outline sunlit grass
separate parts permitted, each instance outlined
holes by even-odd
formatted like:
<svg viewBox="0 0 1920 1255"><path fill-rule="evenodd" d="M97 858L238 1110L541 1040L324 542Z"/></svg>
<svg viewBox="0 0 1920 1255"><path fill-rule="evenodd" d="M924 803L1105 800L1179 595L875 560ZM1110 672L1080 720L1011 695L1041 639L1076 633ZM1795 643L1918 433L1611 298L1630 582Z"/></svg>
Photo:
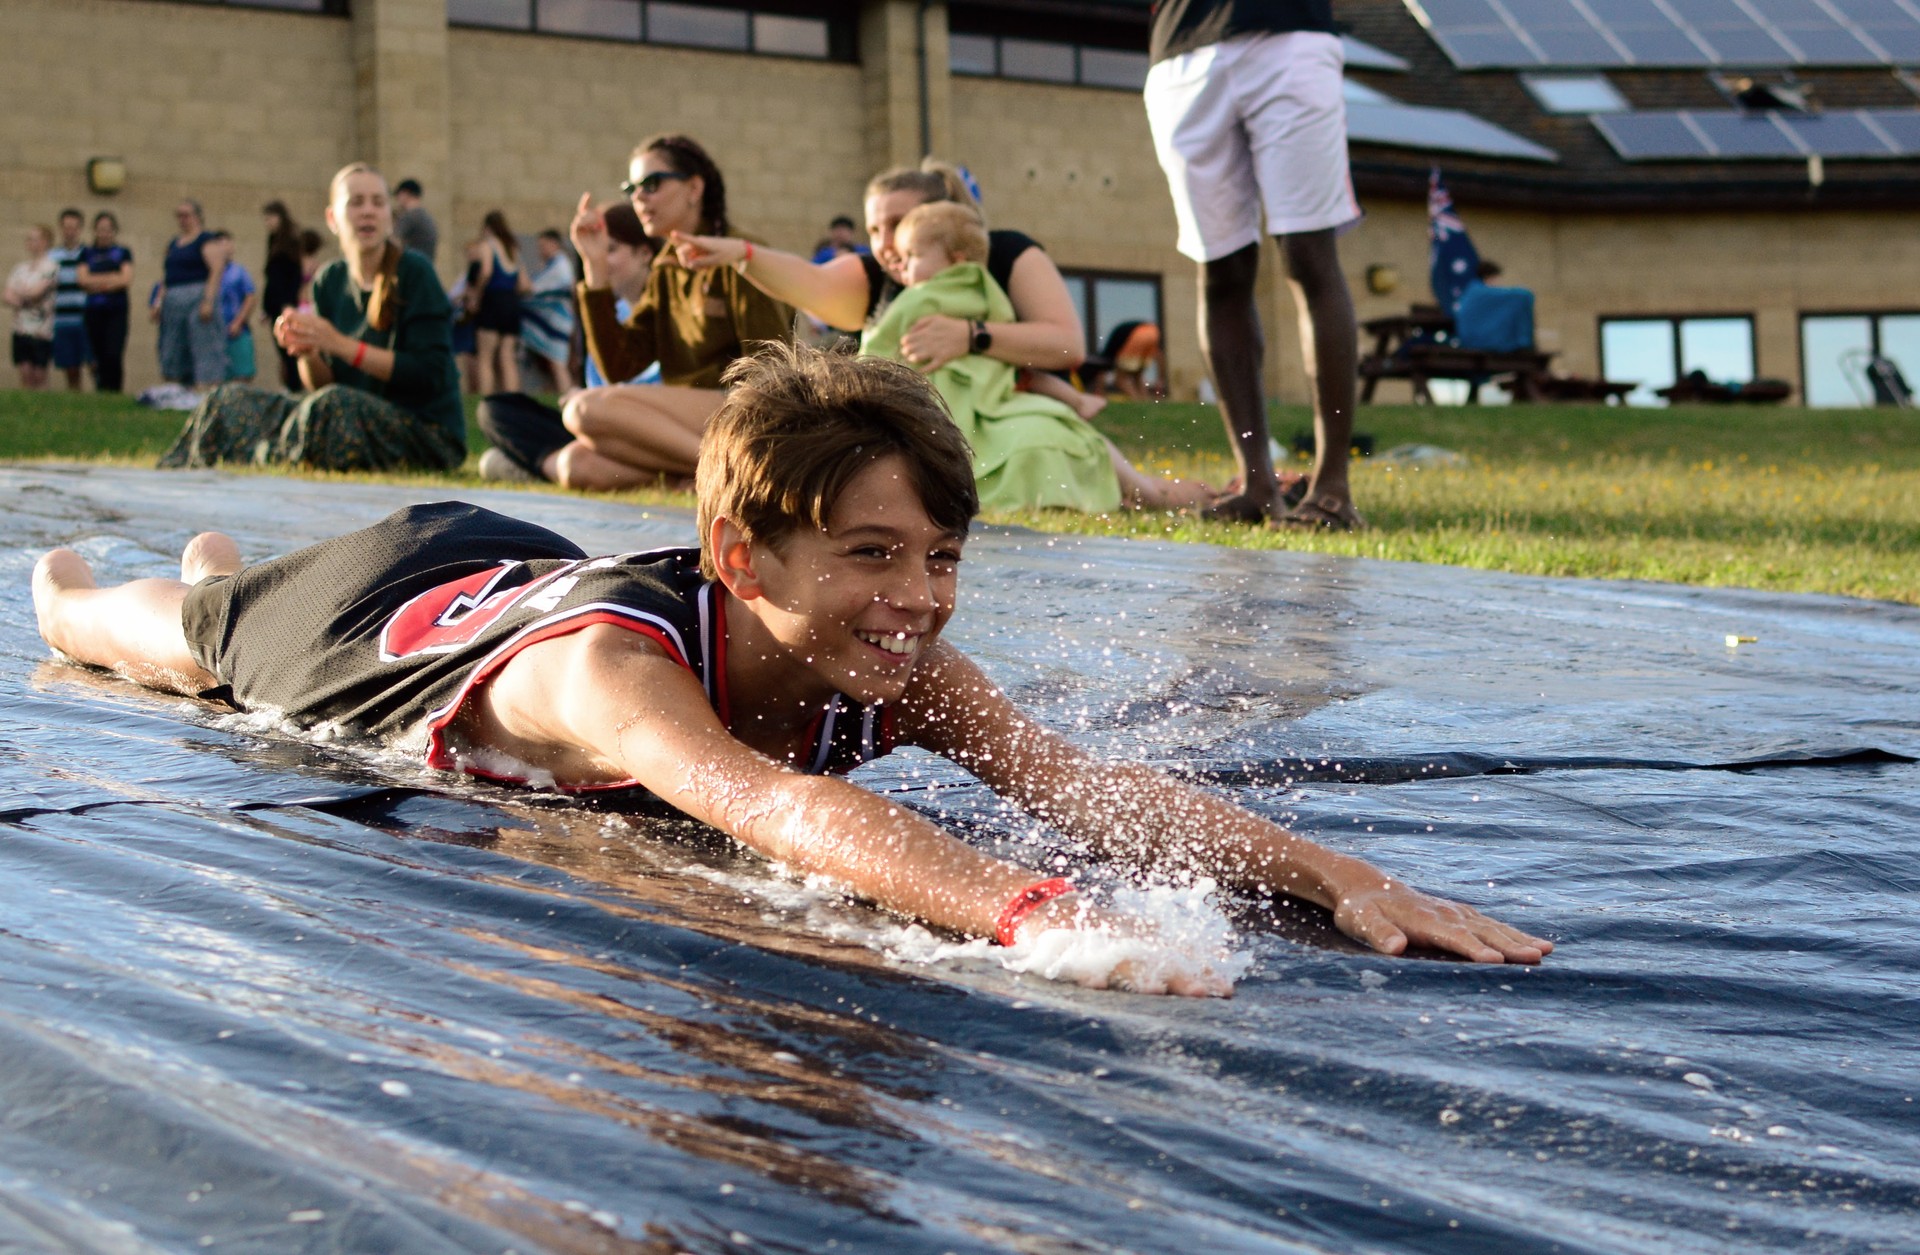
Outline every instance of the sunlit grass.
<svg viewBox="0 0 1920 1255"><path fill-rule="evenodd" d="M1462 453L1468 464L1456 469L1395 469L1376 457L1355 464L1355 495L1373 527L1359 535L1306 534L1231 527L1150 514L1091 518L1053 512L995 518L1056 531L1158 538L1255 548L1282 548L1560 576L1651 579L1693 584L1842 594L1920 604L1920 416L1913 412L1698 408L1658 411L1595 407L1434 408L1369 407L1357 425L1381 452L1405 443L1431 444ZM178 432L182 415L152 413L115 398L0 392L0 458L150 463ZM1221 482L1231 470L1217 415L1205 406L1115 404L1097 421L1135 460L1157 471ZM457 476L310 476L445 485L479 485L472 460ZM637 491L617 498L638 504L691 506L688 494ZM1284 443L1308 424L1303 411L1276 410L1273 427Z"/></svg>

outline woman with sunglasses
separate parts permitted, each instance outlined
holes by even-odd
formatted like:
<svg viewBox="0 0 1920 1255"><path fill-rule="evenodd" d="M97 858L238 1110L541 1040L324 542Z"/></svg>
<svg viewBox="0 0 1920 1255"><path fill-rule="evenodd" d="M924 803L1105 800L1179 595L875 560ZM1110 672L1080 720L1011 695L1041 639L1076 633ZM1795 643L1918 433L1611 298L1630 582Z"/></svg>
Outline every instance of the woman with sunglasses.
<svg viewBox="0 0 1920 1255"><path fill-rule="evenodd" d="M794 312L728 268L689 271L670 250L662 250L649 271L646 289L625 320L619 318L608 265L609 234L590 193L582 196L570 233L585 275L577 290L586 345L603 378L628 380L657 360L662 383L585 389L566 399L559 424L504 397L483 402L482 425L509 462L526 472L576 489L615 490L691 477L702 433L723 397L719 382L725 368L759 342L791 340ZM699 143L682 135L660 135L646 140L631 153L628 180L622 185L647 236L658 238L671 232L730 237L722 173Z"/></svg>

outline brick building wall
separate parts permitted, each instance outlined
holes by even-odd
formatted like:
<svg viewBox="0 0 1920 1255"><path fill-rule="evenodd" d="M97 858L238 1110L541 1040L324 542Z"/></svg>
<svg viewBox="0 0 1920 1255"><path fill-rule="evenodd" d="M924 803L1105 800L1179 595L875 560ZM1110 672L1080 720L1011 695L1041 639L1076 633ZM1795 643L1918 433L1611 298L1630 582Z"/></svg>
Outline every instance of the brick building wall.
<svg viewBox="0 0 1920 1255"><path fill-rule="evenodd" d="M0 260L18 261L21 234L33 222L48 225L64 207L114 212L135 258L134 312L127 360L130 391L157 383L154 329L140 313L174 230L173 209L184 196L202 201L210 225L234 231L242 259L257 279L266 241L258 210L268 199L283 198L317 225L327 179L356 149L352 26L342 19L125 0L6 0L0 64L14 103L0 119ZM87 190L85 162L99 156L124 158L130 173L126 190L108 198ZM258 335L258 360L272 362L270 338Z"/></svg>
<svg viewBox="0 0 1920 1255"><path fill-rule="evenodd" d="M859 192L871 172L915 157L922 135L977 174L991 221L1036 235L1062 266L1159 275L1174 395L1191 396L1203 375L1194 323L1195 268L1173 250L1173 216L1137 95L1123 91L947 75L945 5L927 9L928 119L920 119L920 11L916 0L867 0L858 25L859 64L446 28L444 0L355 0L348 18L143 0L9 0L0 61L17 105L0 117L0 231L15 250L21 230L70 206L114 209L137 259L136 300L155 279L179 197L203 200L210 224L234 231L242 261L256 271L265 246L257 208L277 197L318 227L327 177L346 160L363 157L423 181L442 228L441 270L449 279L485 211L498 207L521 232L564 226L582 190L612 198L634 142L655 130L687 130L709 145L727 176L738 228L781 248L808 250L832 215L859 212ZM1910 306L1920 282L1920 237L1905 214L1871 212L1554 214L1461 206L1480 249L1506 263L1508 280L1536 289L1541 337L1567 372L1597 374L1601 315L1753 313L1757 372L1799 382L1798 314L1810 311ZM1362 319L1425 299L1425 209L1416 201L1368 198L1366 221L1342 240L1342 256ZM1270 243L1263 272L1270 388L1286 401L1305 400L1295 315ZM118 197L90 196L83 171L92 156L124 157L130 182ZM155 383L152 327L136 317L128 356L130 388ZM1369 265L1396 267L1401 285L1387 296L1365 290ZM1406 396L1389 383L1381 400Z"/></svg>
<svg viewBox="0 0 1920 1255"><path fill-rule="evenodd" d="M688 132L706 146L726 177L730 212L736 229L783 248L809 251L833 215L859 215L859 197L869 172L860 67L848 64L455 29L449 39L452 137L448 213L441 216L445 240L455 242L477 235L484 213L499 207L519 232L551 226L564 231L582 191L617 199L632 147L651 133ZM443 242L442 269L451 269L450 246Z"/></svg>
<svg viewBox="0 0 1920 1255"><path fill-rule="evenodd" d="M1756 375L1801 382L1799 315L1818 312L1913 308L1920 279L1920 239L1911 214L1895 211L1810 211L1798 213L1537 214L1465 207L1461 210L1479 251L1504 265L1503 281L1535 290L1537 335L1542 348L1558 351L1554 367L1563 374L1600 375L1600 319L1624 316L1752 315ZM1341 243L1360 319L1404 311L1409 302L1429 300L1424 205L1373 199L1365 222ZM1365 292L1365 271L1372 263L1396 267L1399 289L1382 297ZM1376 396L1382 402L1410 400L1408 385L1387 380Z"/></svg>

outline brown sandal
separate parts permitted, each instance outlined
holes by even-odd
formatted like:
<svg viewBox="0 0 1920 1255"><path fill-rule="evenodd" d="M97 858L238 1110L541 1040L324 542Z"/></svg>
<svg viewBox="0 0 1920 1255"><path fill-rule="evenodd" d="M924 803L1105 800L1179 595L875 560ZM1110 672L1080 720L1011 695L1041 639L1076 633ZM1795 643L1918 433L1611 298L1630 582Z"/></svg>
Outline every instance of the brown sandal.
<svg viewBox="0 0 1920 1255"><path fill-rule="evenodd" d="M1238 477L1229 482L1226 491L1200 510L1201 517L1209 521L1252 524L1271 523L1276 520L1275 510L1291 510L1305 498L1308 482L1307 476L1282 471L1278 476L1280 495L1276 506L1265 506L1255 503L1241 490Z"/></svg>
<svg viewBox="0 0 1920 1255"><path fill-rule="evenodd" d="M1270 526L1279 529L1315 532L1322 531L1352 532L1366 530L1368 525L1351 502L1327 492L1316 498L1302 501L1287 513L1272 520Z"/></svg>

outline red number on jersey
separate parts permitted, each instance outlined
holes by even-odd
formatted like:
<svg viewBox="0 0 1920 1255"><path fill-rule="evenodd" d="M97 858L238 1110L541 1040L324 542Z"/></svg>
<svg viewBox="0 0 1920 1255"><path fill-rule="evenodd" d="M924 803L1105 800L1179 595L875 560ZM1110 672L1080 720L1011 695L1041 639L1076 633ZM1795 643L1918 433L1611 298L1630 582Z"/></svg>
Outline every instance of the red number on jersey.
<svg viewBox="0 0 1920 1255"><path fill-rule="evenodd" d="M446 653L465 647L527 595L569 568L562 567L541 580L500 588L502 581L522 567L521 563L509 562L433 588L409 601L391 618L381 633L381 660L392 661L422 653Z"/></svg>

